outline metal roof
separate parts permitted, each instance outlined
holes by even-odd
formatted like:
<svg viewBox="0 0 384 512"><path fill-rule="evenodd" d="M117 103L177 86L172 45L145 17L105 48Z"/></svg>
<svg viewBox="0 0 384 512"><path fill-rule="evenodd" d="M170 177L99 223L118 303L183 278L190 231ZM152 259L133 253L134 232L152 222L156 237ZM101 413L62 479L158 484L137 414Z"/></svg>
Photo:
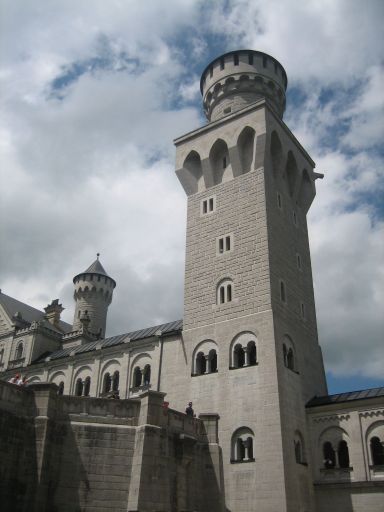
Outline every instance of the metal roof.
<svg viewBox="0 0 384 512"><path fill-rule="evenodd" d="M377 387L379 388L374 388L363 390L354 391L312 398L306 405L307 408L336 403L340 403L364 399L379 397L384 396L384 387Z"/></svg>
<svg viewBox="0 0 384 512"><path fill-rule="evenodd" d="M95 350L99 345L101 349L118 345L127 342L145 339L155 335L155 334L159 332L163 335L181 331L183 323L182 320L178 320L135 331L88 343L74 347L64 348L53 352L47 355L46 353L41 357L33 362L36 363L44 361L48 356L50 360L62 359L60 358L70 357L70 354L77 355Z"/></svg>
<svg viewBox="0 0 384 512"><path fill-rule="evenodd" d="M0 303L10 318L16 315L16 313L20 313L23 321L24 319L27 323L31 323L35 321L45 321L45 312L41 311L7 295L0 291ZM46 322L46 327L57 332L69 332L72 330L72 326L64 321L60 320L59 323L60 330L55 327L54 325L47 321Z"/></svg>
<svg viewBox="0 0 384 512"><path fill-rule="evenodd" d="M115 288L116 284L115 280L110 277L105 270L101 263L99 259L99 254L97 254L97 258L85 271L81 272L74 277L73 280L74 283L81 275L92 274L101 275L109 278L114 284Z"/></svg>

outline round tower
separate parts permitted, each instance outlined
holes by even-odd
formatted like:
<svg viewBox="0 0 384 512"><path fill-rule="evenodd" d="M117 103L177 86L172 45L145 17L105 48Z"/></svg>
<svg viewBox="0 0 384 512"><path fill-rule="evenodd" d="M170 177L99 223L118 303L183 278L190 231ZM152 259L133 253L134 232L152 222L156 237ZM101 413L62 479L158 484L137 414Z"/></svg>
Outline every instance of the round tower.
<svg viewBox="0 0 384 512"><path fill-rule="evenodd" d="M90 265L88 269L74 277L73 282L75 287L74 296L76 303L73 325L73 330L77 330L84 326L91 332L98 335L102 338L105 336L106 321L108 308L112 300L113 291L116 285L116 283L106 272L99 260L99 254L97 254L97 259Z"/></svg>
<svg viewBox="0 0 384 512"><path fill-rule="evenodd" d="M214 121L239 110L260 99L266 99L281 119L285 109L285 93L287 86L287 75L282 65L273 57L262 52L250 50L240 50L227 53L213 60L203 71L200 83L200 87L203 98L203 105L206 116L209 121Z"/></svg>

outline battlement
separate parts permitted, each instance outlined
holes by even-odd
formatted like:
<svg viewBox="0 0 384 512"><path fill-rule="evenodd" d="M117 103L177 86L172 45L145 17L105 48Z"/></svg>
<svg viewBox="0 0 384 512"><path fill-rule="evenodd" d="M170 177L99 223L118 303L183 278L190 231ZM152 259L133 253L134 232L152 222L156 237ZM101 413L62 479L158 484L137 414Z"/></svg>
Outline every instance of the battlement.
<svg viewBox="0 0 384 512"><path fill-rule="evenodd" d="M200 87L203 98L204 111L208 120L213 121L237 111L258 100L264 98L269 102L278 115L282 118L286 105L285 93L287 86L287 75L282 65L273 57L262 52L250 50L240 50L227 53L215 59L206 67L201 76Z"/></svg>

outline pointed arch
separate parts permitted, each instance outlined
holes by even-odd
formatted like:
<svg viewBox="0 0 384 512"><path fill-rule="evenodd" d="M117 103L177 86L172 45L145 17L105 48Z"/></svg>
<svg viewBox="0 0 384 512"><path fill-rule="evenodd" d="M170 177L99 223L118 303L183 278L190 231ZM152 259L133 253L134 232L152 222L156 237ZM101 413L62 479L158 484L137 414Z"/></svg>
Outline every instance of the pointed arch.
<svg viewBox="0 0 384 512"><path fill-rule="evenodd" d="M205 189L205 185L201 161L201 158L198 152L193 149L188 155L184 161L183 165L183 169L188 173L189 179L191 183L191 187L192 193L196 193L201 191Z"/></svg>
<svg viewBox="0 0 384 512"><path fill-rule="evenodd" d="M288 153L286 165L285 170L285 177L289 194L292 198L294 192L297 180L298 174L298 170L296 160L294 156L292 151L289 151Z"/></svg>
<svg viewBox="0 0 384 512"><path fill-rule="evenodd" d="M255 148L255 130L247 125L240 134L238 138L237 145L239 153L241 165L241 170L243 174L249 172L252 168L254 160Z"/></svg>
<svg viewBox="0 0 384 512"><path fill-rule="evenodd" d="M273 174L275 178L280 174L282 165L283 157L282 145L279 137L276 131L273 131L271 135L270 152L272 167Z"/></svg>
<svg viewBox="0 0 384 512"><path fill-rule="evenodd" d="M305 168L302 173L299 191L298 196L298 205L304 209L304 212L308 210L312 202L315 195L315 188L314 184L309 175L308 171Z"/></svg>
<svg viewBox="0 0 384 512"><path fill-rule="evenodd" d="M212 172L214 185L222 183L233 179L233 175L229 157L229 153L227 144L222 139L218 139L213 145L210 151L209 156L209 160Z"/></svg>

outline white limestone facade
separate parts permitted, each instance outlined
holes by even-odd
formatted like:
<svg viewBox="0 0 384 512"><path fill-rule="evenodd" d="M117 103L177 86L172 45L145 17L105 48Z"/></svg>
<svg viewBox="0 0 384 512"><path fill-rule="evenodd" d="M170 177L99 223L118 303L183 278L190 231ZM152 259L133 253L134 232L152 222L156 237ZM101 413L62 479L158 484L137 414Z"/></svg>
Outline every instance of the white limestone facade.
<svg viewBox="0 0 384 512"><path fill-rule="evenodd" d="M236 512L293 512L358 511L379 512L384 496L384 390L371 390L371 395L329 397L318 338L306 215L316 194L315 181L322 176L314 171L315 163L282 120L287 82L285 71L277 60L261 52L242 50L216 58L202 73L201 88L208 124L176 139L176 173L186 193L188 203L183 321L177 321L105 339L106 316L116 282L107 275L98 258L87 270L74 277L76 308L72 327L60 321L60 306L56 300L46 308L45 314L0 293L0 369L7 380L17 371L26 375L30 382L55 382L60 393L80 396L134 398L149 389L165 393L171 408L183 411L190 400L196 413L217 413L222 476L217 475L222 501L217 503L217 510ZM325 463L324 449L331 459Z"/></svg>

